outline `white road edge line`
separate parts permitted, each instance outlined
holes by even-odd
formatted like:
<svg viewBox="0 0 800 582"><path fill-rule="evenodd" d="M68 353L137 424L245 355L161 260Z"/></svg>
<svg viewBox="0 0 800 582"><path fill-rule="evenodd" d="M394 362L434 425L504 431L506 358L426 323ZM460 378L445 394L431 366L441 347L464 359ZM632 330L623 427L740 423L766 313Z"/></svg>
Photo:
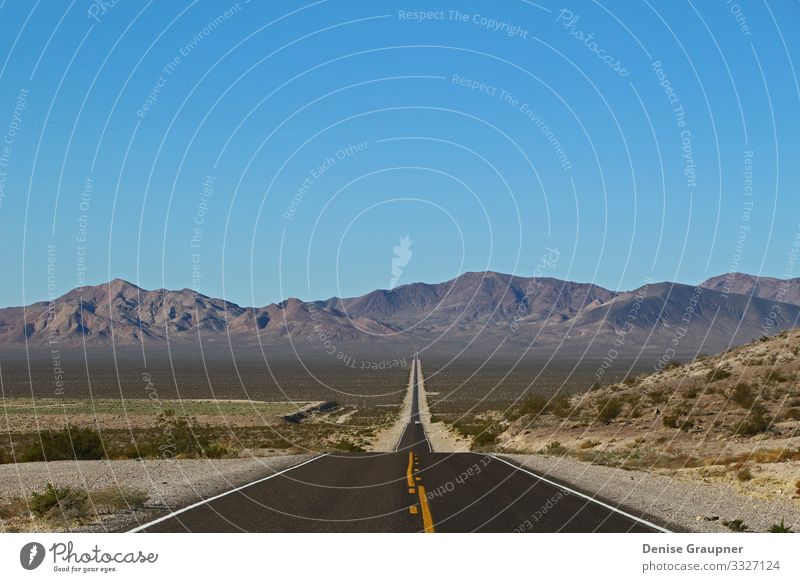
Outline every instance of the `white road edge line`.
<svg viewBox="0 0 800 582"><path fill-rule="evenodd" d="M305 461L272 474L268 476L230 490L209 498L190 505L137 527L128 531L127 533L136 533L164 521L195 508L203 505L233 493L273 478L312 462L322 458L328 455L328 453L323 453Z"/></svg>
<svg viewBox="0 0 800 582"><path fill-rule="evenodd" d="M496 459L547 483L576 495L608 509L614 512L625 516L636 521L663 533L675 533L670 530L626 512L581 492L570 488L560 483L550 480L527 469L519 465L513 463L496 455L492 454L491 457Z"/></svg>

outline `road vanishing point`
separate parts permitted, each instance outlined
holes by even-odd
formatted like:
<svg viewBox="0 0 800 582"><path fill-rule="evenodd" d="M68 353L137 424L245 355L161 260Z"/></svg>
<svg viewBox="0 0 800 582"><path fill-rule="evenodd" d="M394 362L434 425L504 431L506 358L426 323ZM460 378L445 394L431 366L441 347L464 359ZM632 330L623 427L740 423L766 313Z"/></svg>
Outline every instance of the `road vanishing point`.
<svg viewBox="0 0 800 582"><path fill-rule="evenodd" d="M493 454L434 452L420 415L419 396L420 386L424 386L420 361L414 356L410 372L411 414L393 453L323 454L277 473L173 512L130 530L145 532L587 532L667 532L649 517L633 512L521 467L512 461Z"/></svg>

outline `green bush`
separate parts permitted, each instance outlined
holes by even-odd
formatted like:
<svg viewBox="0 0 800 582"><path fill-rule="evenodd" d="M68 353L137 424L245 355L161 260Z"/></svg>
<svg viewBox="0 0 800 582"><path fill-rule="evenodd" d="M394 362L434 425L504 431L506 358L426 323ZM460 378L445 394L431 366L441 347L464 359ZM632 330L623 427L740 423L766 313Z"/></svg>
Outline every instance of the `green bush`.
<svg viewBox="0 0 800 582"><path fill-rule="evenodd" d="M716 369L709 371L706 376L706 382L713 382L724 379L728 378L732 375L729 371L722 368L716 368Z"/></svg>
<svg viewBox="0 0 800 582"><path fill-rule="evenodd" d="M730 396L730 399L741 407L749 409L754 405L756 398L750 385L745 382L739 382L733 389Z"/></svg>
<svg viewBox="0 0 800 582"><path fill-rule="evenodd" d="M43 493L32 492L30 503L31 512L38 517L54 517L58 516L68 520L81 519L89 513L88 498L86 492L70 487L56 487L48 482Z"/></svg>
<svg viewBox="0 0 800 582"><path fill-rule="evenodd" d="M518 418L527 415L538 415L544 412L548 404L548 400L540 396L533 395L528 397L517 407L515 416Z"/></svg>
<svg viewBox="0 0 800 582"><path fill-rule="evenodd" d="M700 392L699 388L695 386L685 388L682 392L682 396L687 399L693 399L697 398Z"/></svg>
<svg viewBox="0 0 800 582"><path fill-rule="evenodd" d="M662 417L662 422L665 427L670 428L677 428L678 424L679 416L676 414L669 414L665 413Z"/></svg>
<svg viewBox="0 0 800 582"><path fill-rule="evenodd" d="M768 531L768 533L792 533L792 529L785 526L783 517L780 524L773 524Z"/></svg>
<svg viewBox="0 0 800 582"><path fill-rule="evenodd" d="M332 444L332 447L336 449L345 451L350 452L365 452L364 448L356 443L353 442L348 439L342 439Z"/></svg>
<svg viewBox="0 0 800 582"><path fill-rule="evenodd" d="M790 408L786 410L785 414L785 418L788 420L800 420L800 408Z"/></svg>
<svg viewBox="0 0 800 582"><path fill-rule="evenodd" d="M732 531L737 532L745 532L750 528L740 519L736 519L731 521L723 521L723 525L727 527Z"/></svg>
<svg viewBox="0 0 800 582"><path fill-rule="evenodd" d="M746 418L740 423L734 433L735 435L748 437L763 433L768 431L771 423L769 418L766 415L766 410L760 403L756 403L750 411Z"/></svg>
<svg viewBox="0 0 800 582"><path fill-rule="evenodd" d="M765 382L770 383L782 383L786 382L790 379L779 370L775 369L765 374Z"/></svg>
<svg viewBox="0 0 800 582"><path fill-rule="evenodd" d="M603 423L608 424L620 414L622 410L622 404L620 400L612 397L607 399L605 398L598 400L598 419L602 421Z"/></svg>
<svg viewBox="0 0 800 582"><path fill-rule="evenodd" d="M542 451L543 454L557 456L561 456L565 455L569 450L558 441L554 441L545 446L545 447Z"/></svg>
<svg viewBox="0 0 800 582"><path fill-rule="evenodd" d="M548 405L547 410L559 418L566 418L571 414L572 410L569 397L565 394L561 394L553 398L552 398Z"/></svg>
<svg viewBox="0 0 800 582"><path fill-rule="evenodd" d="M25 449L20 457L23 462L66 460L94 460L106 458L100 433L90 428L81 428L69 425L60 431L44 431L40 433L40 442L36 442Z"/></svg>

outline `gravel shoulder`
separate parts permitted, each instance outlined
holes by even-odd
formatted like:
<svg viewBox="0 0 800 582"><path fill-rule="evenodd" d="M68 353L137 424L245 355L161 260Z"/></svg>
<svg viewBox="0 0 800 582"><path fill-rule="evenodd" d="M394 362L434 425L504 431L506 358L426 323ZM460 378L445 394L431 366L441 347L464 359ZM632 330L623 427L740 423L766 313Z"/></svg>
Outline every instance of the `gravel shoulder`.
<svg viewBox="0 0 800 582"><path fill-rule="evenodd" d="M401 438L406 427L411 422L411 416L413 393L413 381L415 373L416 360L412 360L408 383L407 390L400 408L399 416L395 423L388 427L378 432L368 447L366 447L369 452L394 452L397 445Z"/></svg>
<svg viewBox="0 0 800 582"><path fill-rule="evenodd" d="M722 522L740 519L754 532L763 532L782 520L796 532L800 531L800 505L793 500L779 499L760 499L741 494L729 485L701 481L687 482L668 476L590 464L568 457L548 456L536 454L501 454L505 458L514 461L532 471L585 492L590 492L607 501L649 515L670 530L698 532L731 532Z"/></svg>
<svg viewBox="0 0 800 582"><path fill-rule="evenodd" d="M298 464L314 456L308 454L288 455L247 456L233 459L193 459L70 461L38 462L0 465L0 503L29 498L32 492L41 492L49 482L58 487L68 486L90 492L111 488L136 489L147 493L148 499L142 509L101 516L94 522L77 527L74 531L104 532L109 531L125 531L163 514L270 475ZM1 531L52 531L52 526L27 519L0 523Z"/></svg>

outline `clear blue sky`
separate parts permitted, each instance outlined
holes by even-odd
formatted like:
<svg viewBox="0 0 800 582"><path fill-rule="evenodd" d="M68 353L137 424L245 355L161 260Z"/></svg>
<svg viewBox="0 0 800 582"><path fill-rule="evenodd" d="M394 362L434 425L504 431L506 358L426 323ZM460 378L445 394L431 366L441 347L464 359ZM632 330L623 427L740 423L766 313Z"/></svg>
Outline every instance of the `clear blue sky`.
<svg viewBox="0 0 800 582"><path fill-rule="evenodd" d="M246 305L263 305L292 295L304 299L350 296L390 286L395 246L409 234L411 254L397 261L395 283L443 281L465 271L491 270L531 275L548 247L559 249L559 260L538 270L543 274L615 288L636 288L647 278L693 282L733 269L771 276L798 275L789 257L800 219L797 152L800 121L800 94L794 66L800 64L798 2L526 2L157 2L46 2L4 1L0 8L0 235L4 258L0 305L19 305L120 276L147 288L192 288Z"/></svg>

